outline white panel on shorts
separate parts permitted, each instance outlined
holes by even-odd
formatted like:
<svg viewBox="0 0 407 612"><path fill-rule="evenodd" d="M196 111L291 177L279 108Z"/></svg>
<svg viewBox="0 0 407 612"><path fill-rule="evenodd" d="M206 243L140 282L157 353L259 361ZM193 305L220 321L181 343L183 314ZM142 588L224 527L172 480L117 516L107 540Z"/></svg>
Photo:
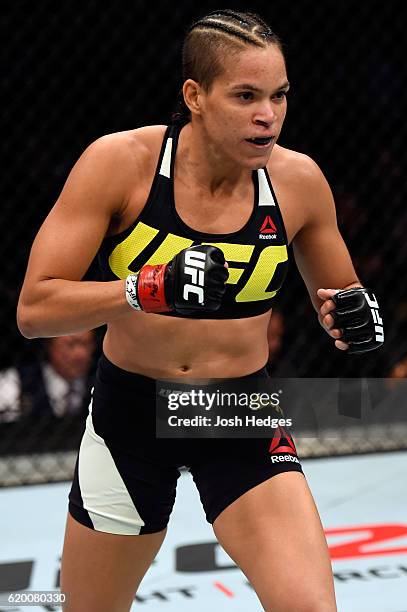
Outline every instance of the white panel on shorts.
<svg viewBox="0 0 407 612"><path fill-rule="evenodd" d="M258 173L259 197L259 206L276 206L275 201L267 179L264 169L260 169L256 172Z"/></svg>
<svg viewBox="0 0 407 612"><path fill-rule="evenodd" d="M116 534L131 535L139 535L141 527L145 524L134 505L110 452L103 439L94 431L91 412L87 418L85 432L83 436L79 452L78 478L84 507L89 514L95 530Z"/></svg>
<svg viewBox="0 0 407 612"><path fill-rule="evenodd" d="M159 174L164 176L170 178L171 163L171 159L173 139L168 137L160 169Z"/></svg>

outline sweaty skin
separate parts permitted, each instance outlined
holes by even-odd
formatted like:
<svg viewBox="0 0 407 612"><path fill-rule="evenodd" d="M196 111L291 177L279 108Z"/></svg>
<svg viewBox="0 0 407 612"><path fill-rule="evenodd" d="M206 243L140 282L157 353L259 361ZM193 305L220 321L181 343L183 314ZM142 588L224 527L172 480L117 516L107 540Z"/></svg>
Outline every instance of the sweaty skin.
<svg viewBox="0 0 407 612"><path fill-rule="evenodd" d="M34 242L18 308L18 324L25 337L56 336L109 324L103 345L106 356L121 368L155 378L187 376L206 377L233 377L245 375L263 367L268 358L267 329L271 311L253 318L232 320L192 320L135 312L125 301L124 280L108 282L80 282L104 237L123 231L137 218L146 202L157 163L165 126L150 126L103 137L88 147L74 167L56 204L48 216ZM337 227L334 203L330 189L320 169L309 157L275 144L285 118L286 100L280 94L287 80L284 62L277 47L244 51L227 63L227 72L216 79L210 92L204 92L193 80L184 83L184 95L192 114L192 122L181 130L175 166L174 187L177 211L186 224L203 232L223 234L239 230L250 217L254 198L251 171L266 165L281 209L289 242L293 244L295 259L321 323L333 338L340 338L340 331L331 329L332 295L336 289L360 285L346 247ZM274 135L270 147L259 149L246 142L247 137ZM238 97L234 87L248 82L259 90L254 93ZM336 347L344 349L348 346L336 339Z"/></svg>

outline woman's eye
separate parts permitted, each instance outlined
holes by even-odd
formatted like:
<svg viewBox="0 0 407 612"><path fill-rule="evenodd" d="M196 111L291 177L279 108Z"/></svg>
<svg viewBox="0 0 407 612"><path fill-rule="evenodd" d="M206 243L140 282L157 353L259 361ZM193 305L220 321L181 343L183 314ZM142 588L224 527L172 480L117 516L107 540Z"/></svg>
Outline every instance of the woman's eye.
<svg viewBox="0 0 407 612"><path fill-rule="evenodd" d="M279 91L281 92L277 92L273 97L276 99L281 100L285 98L287 93L286 91Z"/></svg>
<svg viewBox="0 0 407 612"><path fill-rule="evenodd" d="M251 92L243 92L239 94L238 93L238 97L242 99L247 101L253 99L253 93Z"/></svg>

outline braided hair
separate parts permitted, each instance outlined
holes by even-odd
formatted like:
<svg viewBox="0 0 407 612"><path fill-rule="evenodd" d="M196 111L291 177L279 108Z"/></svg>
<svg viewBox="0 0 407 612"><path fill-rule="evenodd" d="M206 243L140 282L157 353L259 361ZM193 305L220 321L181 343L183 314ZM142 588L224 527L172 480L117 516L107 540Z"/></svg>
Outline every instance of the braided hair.
<svg viewBox="0 0 407 612"><path fill-rule="evenodd" d="M277 46L282 52L282 45L280 39L258 15L250 12L239 12L226 9L214 11L194 22L187 31L183 46L182 55L183 80L190 78L199 83L208 92L214 80L223 71L222 58L231 53L242 51L248 45L264 48L272 44ZM186 104L181 90L178 95L177 106L171 118L172 123L184 125L190 121L191 117L190 112Z"/></svg>

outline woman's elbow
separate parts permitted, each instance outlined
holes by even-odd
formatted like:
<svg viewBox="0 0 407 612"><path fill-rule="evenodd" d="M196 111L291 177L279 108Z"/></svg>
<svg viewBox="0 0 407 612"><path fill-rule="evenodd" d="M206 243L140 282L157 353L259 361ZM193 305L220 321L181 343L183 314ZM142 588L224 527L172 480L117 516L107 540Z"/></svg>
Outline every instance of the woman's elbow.
<svg viewBox="0 0 407 612"><path fill-rule="evenodd" d="M24 305L19 302L17 309L17 326L20 332L25 338L29 339L33 339L39 337L38 331L36 329L35 323L33 318L31 309Z"/></svg>

